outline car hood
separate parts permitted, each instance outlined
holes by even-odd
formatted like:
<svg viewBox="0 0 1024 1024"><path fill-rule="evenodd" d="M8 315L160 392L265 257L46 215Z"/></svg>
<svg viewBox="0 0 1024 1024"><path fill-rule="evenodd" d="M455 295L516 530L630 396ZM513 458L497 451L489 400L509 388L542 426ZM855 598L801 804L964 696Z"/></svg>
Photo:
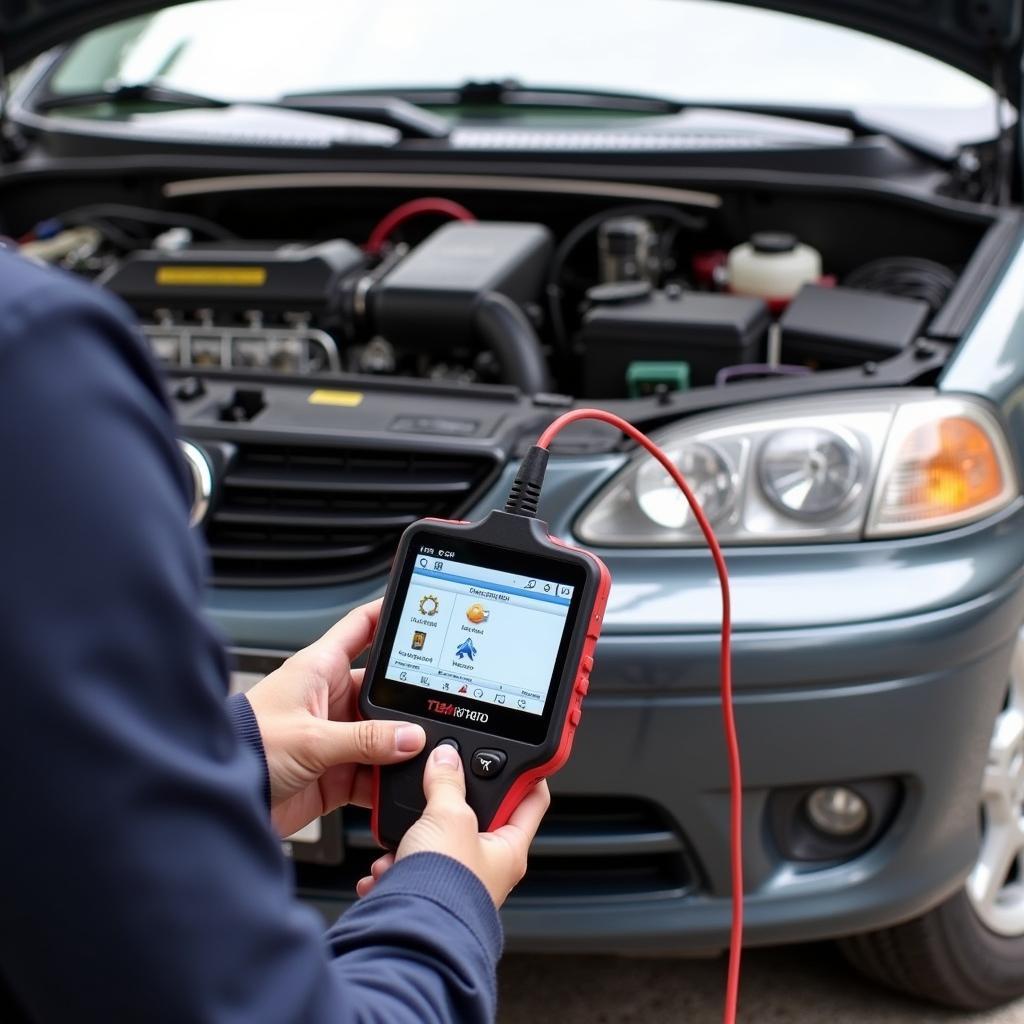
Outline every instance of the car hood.
<svg viewBox="0 0 1024 1024"><path fill-rule="evenodd" d="M993 85L1017 106L1019 98L1022 4L1017 0L776 0L748 5L779 10L849 27L897 42L939 59ZM54 45L66 42L102 25L172 5L141 0L0 0L0 54L7 69L14 68Z"/></svg>

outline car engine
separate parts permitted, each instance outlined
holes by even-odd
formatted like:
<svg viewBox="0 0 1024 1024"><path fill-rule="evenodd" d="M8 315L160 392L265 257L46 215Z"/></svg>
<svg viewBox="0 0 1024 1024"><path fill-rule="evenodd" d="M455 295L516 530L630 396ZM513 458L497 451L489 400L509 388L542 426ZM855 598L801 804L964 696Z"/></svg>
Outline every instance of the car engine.
<svg viewBox="0 0 1024 1024"><path fill-rule="evenodd" d="M531 220L480 220L463 205L441 196L409 200L384 215L363 244L346 237L290 241L244 238L203 216L96 206L37 226L21 245L25 254L87 274L126 301L138 315L157 360L176 371L222 370L305 376L329 374L391 376L465 384L509 384L526 394L557 392L598 399L637 398L755 378L802 375L885 360L911 347L952 293L963 258L943 263L922 254L927 245L909 235L909 251L894 254L881 239L863 262L837 245L812 245L784 223L768 230L724 212L656 202L606 207L567 226L554 216Z"/></svg>

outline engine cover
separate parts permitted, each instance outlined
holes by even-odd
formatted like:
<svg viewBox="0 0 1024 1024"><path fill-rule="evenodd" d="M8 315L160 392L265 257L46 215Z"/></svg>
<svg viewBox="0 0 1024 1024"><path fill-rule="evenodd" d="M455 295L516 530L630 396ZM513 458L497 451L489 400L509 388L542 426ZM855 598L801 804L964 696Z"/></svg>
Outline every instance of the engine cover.
<svg viewBox="0 0 1024 1024"><path fill-rule="evenodd" d="M297 373L340 369L340 357L334 334L342 327L343 282L364 267L365 259L358 247L343 239L312 245L299 244L271 247L242 243L196 245L174 253L152 250L136 251L105 274L100 282L127 302L139 316L158 360L176 366L264 368Z"/></svg>

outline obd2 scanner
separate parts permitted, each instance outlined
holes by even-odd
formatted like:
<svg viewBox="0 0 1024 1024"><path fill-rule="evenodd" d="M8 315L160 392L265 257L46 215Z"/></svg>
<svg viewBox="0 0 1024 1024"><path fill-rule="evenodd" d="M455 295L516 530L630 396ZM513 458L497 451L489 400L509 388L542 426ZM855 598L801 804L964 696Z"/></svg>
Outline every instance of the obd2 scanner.
<svg viewBox="0 0 1024 1024"><path fill-rule="evenodd" d="M611 581L607 568L596 556L549 537L546 524L533 517L537 499L513 488L506 511L493 511L479 523L422 520L409 527L401 539L369 659L359 704L365 718L404 719L422 725L428 737L424 752L409 762L375 769L373 831L380 844L392 849L424 810L423 777L426 757L437 744L448 742L460 752L466 771L467 799L484 831L501 827L532 785L558 770L568 758L582 709Z"/></svg>

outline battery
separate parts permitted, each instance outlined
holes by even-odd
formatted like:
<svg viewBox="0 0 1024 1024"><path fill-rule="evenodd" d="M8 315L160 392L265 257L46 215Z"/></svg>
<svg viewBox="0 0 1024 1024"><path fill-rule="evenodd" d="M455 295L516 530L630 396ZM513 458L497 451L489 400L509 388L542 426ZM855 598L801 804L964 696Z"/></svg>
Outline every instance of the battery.
<svg viewBox="0 0 1024 1024"><path fill-rule="evenodd" d="M712 384L718 370L728 366L758 361L769 322L769 311L763 299L670 289L652 292L636 301L597 304L585 313L576 341L583 360L583 390L588 398L624 397L629 390L628 369L636 362L686 362L689 367L689 383L693 386Z"/></svg>

